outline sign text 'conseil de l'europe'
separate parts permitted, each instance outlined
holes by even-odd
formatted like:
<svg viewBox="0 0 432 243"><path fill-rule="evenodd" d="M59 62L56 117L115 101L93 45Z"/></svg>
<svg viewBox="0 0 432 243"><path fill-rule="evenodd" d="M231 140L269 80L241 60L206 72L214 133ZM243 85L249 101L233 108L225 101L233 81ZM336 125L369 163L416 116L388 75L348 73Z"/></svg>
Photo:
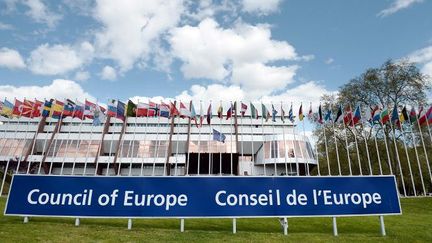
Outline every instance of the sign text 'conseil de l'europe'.
<svg viewBox="0 0 432 243"><path fill-rule="evenodd" d="M243 217L284 216L320 216L343 215L372 215L401 214L394 176L340 177L100 177L15 175L12 183L5 214L10 215L65 216L88 217Z"/></svg>

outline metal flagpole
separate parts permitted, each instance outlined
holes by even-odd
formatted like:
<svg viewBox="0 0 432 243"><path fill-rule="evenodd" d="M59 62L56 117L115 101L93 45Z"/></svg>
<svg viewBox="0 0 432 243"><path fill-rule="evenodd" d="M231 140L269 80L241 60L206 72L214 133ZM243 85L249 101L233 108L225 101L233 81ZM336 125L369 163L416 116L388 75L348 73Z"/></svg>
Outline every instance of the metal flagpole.
<svg viewBox="0 0 432 243"><path fill-rule="evenodd" d="M78 135L77 144L75 151L75 155L73 161L71 175L74 175L74 171L75 169L77 156L78 148L80 142L81 136L81 131L84 117L84 113L85 105L81 107L84 109L82 110L83 112L80 123L78 131ZM78 104L78 100L76 98L76 104ZM74 118L74 116L72 116L72 121ZM92 141L91 139L91 135L90 137L90 141ZM75 112L75 107L74 109L74 114ZM72 146L72 141L71 144ZM80 103L79 105L81 105Z"/></svg>
<svg viewBox="0 0 432 243"><path fill-rule="evenodd" d="M109 154L108 158L107 165L106 175L108 176L109 174L110 162L112 155L112 148L114 139L115 131L112 131L114 132L110 134L111 136L110 146L109 150ZM117 124L117 119L118 121L117 115L114 118L116 119L113 122L114 128L116 125L114 124ZM95 176L97 173L97 166L95 169ZM116 107L118 107L118 104L119 100L117 100ZM102 141L102 145L103 147L103 142L105 141ZM115 112L117 113L117 111ZM108 108L109 110L109 107Z"/></svg>
<svg viewBox="0 0 432 243"><path fill-rule="evenodd" d="M83 175L86 175L89 153L90 148L93 143L93 130L95 126L92 121L91 125L90 134L90 143L88 144L85 156L84 166L83 171ZM77 154L80 149L81 145L81 128L80 126L79 133L80 133L76 148L75 159L74 157L74 162L75 164ZM82 125L84 118L85 120L85 103L84 104L83 114L81 122ZM94 175L98 174L97 173L97 165L95 165L95 170ZM98 106L98 104L97 99L95 105ZM102 140L101 145L103 147L104 140L103 142ZM93 115L93 120L94 118L94 113ZM84 101L86 102L87 100Z"/></svg>
<svg viewBox="0 0 432 243"><path fill-rule="evenodd" d="M177 136L176 147L176 154L175 167L175 171L174 175L177 176L178 166L178 152L179 148L180 134L179 136L180 130L180 118L178 114L177 116L177 131L176 138Z"/></svg>
<svg viewBox="0 0 432 243"><path fill-rule="evenodd" d="M53 137L54 141L54 146L52 154L50 166L49 173L50 174L52 173L54 161L54 156L55 158L59 150L57 147L57 143L59 139L60 133L61 125L63 121L64 108L64 104L63 103L63 108L60 116L57 122L57 131ZM52 146L52 141L49 149L50 150ZM52 108L53 110L53 107Z"/></svg>
<svg viewBox="0 0 432 243"><path fill-rule="evenodd" d="M133 160L134 158L138 157L138 150L136 157L132 157L134 156L134 151L136 140L135 142L136 131L138 127L137 120L137 107L136 105L135 111L135 115L134 130L132 140L129 144L129 146L126 157L129 157L130 161L129 170L129 176L133 175L132 174ZM137 101L137 106L139 102L139 98ZM130 156L129 155L129 151L131 151ZM131 148L132 145L132 150ZM165 174L165 169L164 172Z"/></svg>
<svg viewBox="0 0 432 243"><path fill-rule="evenodd" d="M321 124L321 127L323 130L325 145L326 157L328 165L328 175L331 175L330 160L329 161L328 146L326 136L325 129L326 131L325 125L323 124Z"/></svg>
<svg viewBox="0 0 432 243"><path fill-rule="evenodd" d="M243 103L244 102L240 101L240 116L241 114L240 120L240 124L241 130L240 128L241 138L241 143L240 141L241 149L241 162L244 162L244 151L243 142L244 138L243 129L243 120L242 122L244 115L242 111L243 109ZM237 163L240 163L240 159L239 162ZM238 148L237 149L238 151Z"/></svg>
<svg viewBox="0 0 432 243"><path fill-rule="evenodd" d="M281 101L281 118L283 120L282 129L283 140L284 150L284 155L285 171L285 176L288 176L288 160L287 162L288 155L288 151L286 143L285 134L285 121L284 112L283 113L282 111L284 111L283 107L283 102ZM292 167L291 170L292 172Z"/></svg>
<svg viewBox="0 0 432 243"><path fill-rule="evenodd" d="M157 113L157 109L155 112L155 114L157 117L157 123L156 138L155 145L156 147L154 153L152 172L152 176L155 176L156 158L157 160L159 146L160 144L159 136L160 124L160 117Z"/></svg>
<svg viewBox="0 0 432 243"><path fill-rule="evenodd" d="M66 141L65 149L63 159L62 157L62 162L60 174L61 176L63 173L63 172L66 156L69 148L70 138L71 130L73 125L73 119L75 111L75 107L73 107L73 111L71 116L70 119L68 135ZM62 147L63 139L60 145L60 146L61 147ZM67 101L66 99L65 106Z"/></svg>
<svg viewBox="0 0 432 243"><path fill-rule="evenodd" d="M252 171L251 170L252 175L255 175L255 158L254 141L254 136L252 119L252 108L255 109L257 108L253 107L252 106L252 102L250 102L251 108L250 122L251 130L251 147ZM254 110L255 113L257 113L257 110Z"/></svg>
<svg viewBox="0 0 432 243"><path fill-rule="evenodd" d="M422 173L422 170L418 153L417 148L417 143L415 140L415 136L413 130L413 124L412 124L410 116L408 116L408 120L410 124L410 128L411 136L412 141L415 152L417 163L419 171L419 173L422 185L423 192L424 194L422 195L426 195L426 191L425 187L424 180Z"/></svg>
<svg viewBox="0 0 432 243"><path fill-rule="evenodd" d="M267 175L266 170L265 153L265 142L264 129L264 125L263 121L264 117L264 111L262 108L262 114L263 112L261 119L261 125L262 139L263 143L262 141L263 157L263 162L264 176L266 176ZM263 108L263 104L261 100L261 105ZM269 114L265 114L266 116ZM266 110L267 112L267 107Z"/></svg>
<svg viewBox="0 0 432 243"><path fill-rule="evenodd" d="M275 131L273 122L276 122L274 121L272 121L272 133L273 138L270 142L270 152L269 150L270 157L273 157L273 150L276 150L276 156L274 156L274 176L277 176L277 159L279 156L279 146L274 145L278 143L277 137L276 139L274 139L276 135L275 136ZM273 104L271 104L272 106L272 120L273 120L273 116L274 108ZM274 115L275 117L277 116L275 115ZM274 119L276 120L276 118Z"/></svg>
<svg viewBox="0 0 432 243"><path fill-rule="evenodd" d="M303 109L302 111L302 115L303 117L301 118L302 124L303 135L305 138L306 140L305 125L304 120ZM306 171L307 173L305 174L310 175L309 159L309 155L306 161ZM301 110L302 108L302 101L301 103ZM309 154L308 152L307 154ZM312 152L313 154L313 151ZM313 155L312 156L313 158Z"/></svg>
<svg viewBox="0 0 432 243"><path fill-rule="evenodd" d="M294 118L292 122L293 124L293 134L294 140L298 145L300 152L300 154L303 160L304 160L305 156L304 158L302 147L301 149L300 143L296 138L296 133L295 129L296 125L294 125ZM299 166L298 157L296 154L297 165L297 169L299 170ZM292 103L291 101L291 106L290 110L292 111ZM295 147L294 145L294 149L295 151ZM306 176L306 171L305 174ZM306 147L306 144L305 145Z"/></svg>
<svg viewBox="0 0 432 243"><path fill-rule="evenodd" d="M203 117L202 108L202 100L200 100L200 114L199 119L200 124L198 130L198 152L197 169L197 174L200 175L200 165L201 159L200 161L201 151L201 135L202 121Z"/></svg>
<svg viewBox="0 0 432 243"><path fill-rule="evenodd" d="M185 169L186 167L185 175L189 175L190 165L190 153L189 146L191 141L190 141L192 125L191 123L192 119L194 119L196 123L196 115L195 111L194 112L195 114L192 114L192 108L193 106L192 99L189 104L189 108L190 116L188 120L187 136L185 146L186 160ZM194 115L194 117L191 116ZM195 110L195 108L193 109Z"/></svg>
<svg viewBox="0 0 432 243"><path fill-rule="evenodd" d="M233 143L232 134L233 133L232 130L233 126L232 121L232 117L230 119L230 174L232 177L233 173L233 157L232 152L233 148L232 147ZM233 105L231 100L230 104L231 106L231 117L232 115L233 117L233 113L236 112L236 108L234 107L233 109Z"/></svg>
<svg viewBox="0 0 432 243"><path fill-rule="evenodd" d="M219 145L218 143L219 150L218 148L219 152L219 174L222 175L222 155L221 150ZM223 113L223 111L219 120L219 129L222 134L223 132L222 127ZM220 100L220 106L222 106L222 100Z"/></svg>
<svg viewBox="0 0 432 243"><path fill-rule="evenodd" d="M379 150L379 149L376 137L378 132L378 130L375 134L374 138L375 146L376 147L378 163L379 167L380 175L383 175L383 173L381 161ZM370 130L371 128L371 136L373 136L374 128L374 124L372 124Z"/></svg>
<svg viewBox="0 0 432 243"><path fill-rule="evenodd" d="M418 119L416 119L417 124L418 126L420 137L422 142L423 150L425 155L427 167L429 174L431 183L432 185L432 176L429 164L429 160L425 144L423 136L421 127ZM410 118L411 120L411 116L409 116Z"/></svg>
<svg viewBox="0 0 432 243"><path fill-rule="evenodd" d="M345 122L346 121L342 121L344 125L345 139L347 155L348 160L349 170L351 177L353 174L352 172L351 161L349 148L348 139L348 134L346 130L347 130L347 128Z"/></svg>
<svg viewBox="0 0 432 243"><path fill-rule="evenodd" d="M208 172L209 176L211 174L212 164L212 154L214 154L209 152L211 152L210 145L210 144L212 140L211 132L212 134L211 120L213 117L213 112L212 110L210 111L211 117L209 118L210 120L210 124L208 124L209 130L209 139L207 143L207 147L209 156L209 168ZM210 109L212 109L211 104L212 101L210 99L210 103L209 105ZM209 115L208 113L207 116Z"/></svg>
<svg viewBox="0 0 432 243"><path fill-rule="evenodd" d="M353 113L351 113L351 121L353 129L352 133L353 133L355 141L357 156L359 168L360 175L363 175L360 156L358 145L357 134L356 136L357 131L356 127L354 123L354 116L356 115ZM351 106L350 108L351 112L352 112Z"/></svg>
<svg viewBox="0 0 432 243"><path fill-rule="evenodd" d="M369 170L369 174L372 175L373 175L372 166L370 156L368 145L368 144L365 133L363 124L363 120L361 118L360 120L362 128L362 137L363 135L366 151L368 162ZM361 107L359 107L360 111L360 115L361 113Z"/></svg>
<svg viewBox="0 0 432 243"><path fill-rule="evenodd" d="M400 170L401 180L404 194L405 198L407 196L406 191L404 179L403 174L402 168L401 166L399 154L397 149L397 145L395 137L396 136L395 131L392 124L392 121L390 121L390 125L391 129L393 132L393 139L395 151L399 168Z"/></svg>
<svg viewBox="0 0 432 243"><path fill-rule="evenodd" d="M31 148L29 156L33 155L35 147L37 140L38 130L35 131L35 136L34 141L33 141L31 146L33 147ZM28 161L28 166L26 174L30 174L30 172L31 162ZM34 116L33 118L34 107L32 110L31 117L33 120ZM36 104L36 99L35 97L35 103L33 104ZM36 129L39 129L39 125L38 128ZM39 120L39 122L38 125L40 122ZM30 159L26 159L28 160Z"/></svg>
<svg viewBox="0 0 432 243"><path fill-rule="evenodd" d="M430 167L427 152L426 154L426 150L425 153L427 160L427 166L431 182L432 184L432 176ZM431 132L429 126L429 120L427 116L426 118L426 125L429 135L431 141L432 143L432 139ZM421 128L421 126L419 122L419 120L418 118L417 121L420 133L422 133ZM421 113L420 115L419 113L419 118L420 118Z"/></svg>
<svg viewBox="0 0 432 243"><path fill-rule="evenodd" d="M41 174L42 163L43 157L48 151L45 151L48 137L48 133L46 133L45 136L44 144L42 150L42 157L40 163L39 162L38 174ZM52 119L48 114L47 118L50 118L49 125L52 125ZM51 104L50 111L52 108L52 102ZM45 103L44 101L44 105L45 107Z"/></svg>
<svg viewBox="0 0 432 243"><path fill-rule="evenodd" d="M145 158L147 146L146 142L148 126L148 114L149 104L147 104L147 111L145 125L143 140L143 147L144 147L142 152L142 160L141 167L140 176L143 176L144 170L144 164L146 163ZM137 109L139 104L139 102L137 105ZM138 151L139 153L139 148ZM150 147L149 148L150 150Z"/></svg>
<svg viewBox="0 0 432 243"><path fill-rule="evenodd" d="M403 128L403 124L400 124L400 127L403 138L403 143L407 160L410 176L411 181L412 183L414 194L414 196L417 196L416 189L414 181L414 179L411 166L411 160L410 160L407 148L406 141L405 142L406 137Z"/></svg>
<svg viewBox="0 0 432 243"><path fill-rule="evenodd" d="M337 140L336 135L335 124L334 126L335 120L334 122L331 118L330 121L332 124L333 131L333 135L335 143L336 154L338 166L338 167L339 176L343 175L341 173L341 165L339 155ZM330 103L330 108L328 109L331 109L332 105Z"/></svg>
<svg viewBox="0 0 432 243"><path fill-rule="evenodd" d="M20 164L21 163L22 151L21 152L20 156L19 154L19 159L17 165L16 174L19 174ZM18 140L16 149L14 150L14 154L18 154L18 148L19 148L21 143L18 137L17 141ZM25 145L27 134L29 121L27 124L26 130L24 136L24 145L22 146L26 146ZM19 107L17 108L21 110L20 111L19 119L22 119L22 115L23 109ZM18 127L18 124L21 122L18 122L17 125ZM24 99L23 103L25 101L25 97ZM17 128L16 133L18 130Z"/></svg>
<svg viewBox="0 0 432 243"><path fill-rule="evenodd" d="M32 119L33 118L32 115L35 103L32 104L31 114L30 112L30 117L27 117L28 121L27 119L27 124L24 137L24 142L23 149L21 153L21 156L19 157L22 157L22 153L23 153L26 146L25 146L27 142L27 137L28 131L30 127L30 122ZM27 167L29 168L30 166L30 161L29 163L27 159L26 163L27 161ZM24 98L24 101L23 104L26 100L26 98ZM19 174L19 170L18 169L17 174ZM26 174L28 170L28 169L26 169Z"/></svg>

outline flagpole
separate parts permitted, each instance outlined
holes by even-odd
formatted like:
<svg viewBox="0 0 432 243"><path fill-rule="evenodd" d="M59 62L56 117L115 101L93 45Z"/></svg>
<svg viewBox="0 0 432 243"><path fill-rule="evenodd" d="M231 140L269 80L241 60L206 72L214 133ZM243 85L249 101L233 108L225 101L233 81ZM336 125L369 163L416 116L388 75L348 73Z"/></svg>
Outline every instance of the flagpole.
<svg viewBox="0 0 432 243"><path fill-rule="evenodd" d="M241 149L241 162L245 162L244 159L244 149L243 142L244 138L243 129L243 121L242 121L244 116L243 109L243 103L240 99L240 116L241 114L240 120L240 124L241 130L240 128L241 138L241 143L240 141ZM239 171L238 173L240 175L241 175ZM240 160L237 162L240 163ZM250 165L250 163L247 164ZM238 147L237 150L238 152ZM249 176L249 173L248 174Z"/></svg>
<svg viewBox="0 0 432 243"><path fill-rule="evenodd" d="M222 174L222 155L220 146L218 144L219 150L219 173L221 177ZM223 113L223 111L219 120L219 128L221 133L223 133L222 127ZM222 100L220 100L220 106L222 106Z"/></svg>
<svg viewBox="0 0 432 243"><path fill-rule="evenodd" d="M374 130L374 125L372 120L371 129L371 136L375 137L374 138L375 146L376 147L378 163L379 167L380 175L383 175L383 171L382 166L380 155L379 149L377 141L377 136L378 130L373 136Z"/></svg>
<svg viewBox="0 0 432 243"><path fill-rule="evenodd" d="M189 112L191 113L190 115L188 121L188 128L187 133L188 133L185 145L186 159L186 170L185 175L189 175L190 161L190 157L189 148L190 142L191 126L192 115L194 115L190 112L192 111L192 105L193 107L192 99L189 104ZM194 117L195 121L196 123L196 117ZM195 114L194 114L195 116L197 115Z"/></svg>
<svg viewBox="0 0 432 243"><path fill-rule="evenodd" d="M336 154L338 166L338 167L339 176L343 175L341 173L341 165L339 155L337 140L336 135L335 124L334 126L335 120L334 122L331 118L330 121L332 124L333 131L333 135L335 143ZM330 107L329 109L331 109L332 105L330 104L329 103Z"/></svg>
<svg viewBox="0 0 432 243"><path fill-rule="evenodd" d="M252 169L252 175L255 175L255 158L254 141L253 123L252 120L253 120L252 113L252 108L255 109L256 109L253 105L252 107L252 102L250 102L251 106L250 124L251 130L251 149ZM257 110L254 110L254 113L257 113Z"/></svg>
<svg viewBox="0 0 432 243"><path fill-rule="evenodd" d="M430 179L431 185L432 183L432 176L429 164L429 160L427 152L426 147L423 136L422 130L420 125L419 120L420 119L416 118L416 122L418 126L419 132L421 138L423 149L425 155L427 167L429 173ZM410 122L411 120L411 114L410 117Z"/></svg>
<svg viewBox="0 0 432 243"><path fill-rule="evenodd" d="M51 174L53 169L54 159L56 156L59 150L57 147L57 141L60 139L58 138L60 134L59 134L63 120L64 109L64 105L63 103L63 108L60 116L57 122L57 131L53 137L54 141L54 145L53 152L50 165L49 174ZM53 112L54 113L53 107L51 108ZM52 143L51 144L49 150L51 149ZM56 101L57 103L57 100Z"/></svg>
<svg viewBox="0 0 432 243"><path fill-rule="evenodd" d="M424 179L422 174L422 170L418 153L417 147L417 143L415 140L415 136L413 130L413 125L411 121L411 117L409 116L408 115L408 120L410 124L410 128L411 136L412 141L415 152L417 163L419 171L419 173L422 185L423 193L423 195L426 195L426 191L424 181ZM405 120L405 117L404 118Z"/></svg>
<svg viewBox="0 0 432 243"><path fill-rule="evenodd" d="M283 141L284 149L284 153L285 171L285 176L288 176L288 158L287 160L288 156L288 151L286 143L285 132L285 113L283 107L283 103L281 100L281 118L283 122L282 127Z"/></svg>
<svg viewBox="0 0 432 243"><path fill-rule="evenodd" d="M143 148L141 160L141 167L140 176L143 176L144 174L144 164L146 164L145 157L147 152L149 155L150 150L150 146L149 144L148 151L145 150L147 150L147 146L146 142L148 126L148 118L149 116L148 111L150 107L149 108L149 104L147 104L147 111L145 120L145 124L143 140ZM137 105L137 111L138 109L139 102ZM138 148L138 152L139 154L139 150Z"/></svg>
<svg viewBox="0 0 432 243"><path fill-rule="evenodd" d="M30 127L30 121L33 121L33 112L35 104L36 103L32 103L30 115L30 117L28 117L27 127L26 128L24 144L23 149L24 150L26 146L25 146L27 138L27 133ZM31 164L32 163L28 161L28 157L26 163L27 163L27 167L25 175L26 174L28 174L29 169ZM26 159L27 156L25 154L24 159ZM24 101L23 105L24 104L26 100L24 97ZM35 131L35 135L37 132L38 131ZM28 145L31 146L33 145ZM26 150L28 150L27 148Z"/></svg>
<svg viewBox="0 0 432 243"><path fill-rule="evenodd" d="M160 123L160 116L158 116L157 112L157 108L155 111L155 115L157 116L157 128L156 133L155 150L153 154L153 161L152 176L155 176L156 160L158 155L158 151L160 143L159 137ZM156 105L157 107L157 104Z"/></svg>
<svg viewBox="0 0 432 243"><path fill-rule="evenodd" d="M6 136L7 138L7 127L11 126L10 125L10 117L7 117L7 125L3 123L4 127L4 131L3 136L4 141L0 150L1 153L6 146L7 142ZM3 189L3 185L4 186L7 173L7 172L9 168L10 159L8 159L6 164L5 167L2 182L0 189L0 196L2 196ZM6 96L4 100L7 101L7 97ZM3 109L2 107L1 113L3 114Z"/></svg>
<svg viewBox="0 0 432 243"><path fill-rule="evenodd" d="M200 115L199 117L200 121L200 125L198 129L198 159L197 170L197 174L200 175L200 166L201 158L200 160L201 152L201 131L203 120L202 122L203 117L202 108L202 100L200 100Z"/></svg>
<svg viewBox="0 0 432 243"><path fill-rule="evenodd" d="M44 145L43 146L42 152L42 156L41 160L39 164L40 164L38 171L38 174L42 173L41 172L43 160L44 153L45 155L47 152L46 150L45 152L48 137L48 133L47 133L43 135L45 135ZM49 116L50 111L49 111L48 110L48 114L49 115L45 116L50 118L49 125L52 125L52 120ZM52 105L52 100L51 101L50 99L51 105L50 109L51 111ZM45 109L45 105L46 99L44 103L44 107L43 112Z"/></svg>
<svg viewBox="0 0 432 243"><path fill-rule="evenodd" d="M90 143L88 144L85 156L83 172L83 175L86 175L87 169L88 160L90 148L92 146L93 142L93 130L95 126L94 125L92 120L92 123L86 123L91 125L90 134ZM76 157L80 148L81 142L81 136L80 138L81 132L81 127L80 125L79 134L79 139L77 143L75 156L74 161L76 161ZM86 104L84 102L83 111L83 115L81 121L81 126L85 118L85 108ZM95 164L95 168L94 175L98 174L97 173L97 164ZM98 105L98 102L96 98L96 102L95 105ZM103 147L104 140L103 142L102 140L101 145ZM97 154L96 154L95 157L99 155ZM84 101L87 102L87 99ZM94 119L94 115L93 113L93 117Z"/></svg>
<svg viewBox="0 0 432 243"><path fill-rule="evenodd" d="M112 155L112 149L114 138L114 131L111 135L111 139L109 153L107 165L106 175L108 176L109 174L110 163ZM118 104L119 100L117 98L116 109L116 116L114 117L117 121L118 120L117 115ZM95 173L97 173L97 169L96 167ZM103 140L102 142L102 147L103 145ZM115 121L116 123L118 122L116 121ZM118 141L119 143L121 142L119 141ZM114 126L116 126L115 124ZM93 117L94 119L94 116ZM114 161L114 158L113 159Z"/></svg>
<svg viewBox="0 0 432 243"><path fill-rule="evenodd" d="M177 176L178 170L178 157L179 143L180 137L179 132L180 134L180 128L179 123L180 125L180 118L178 113L177 118L177 131L176 138L177 136L176 147L176 152L175 169L175 176Z"/></svg>
<svg viewBox="0 0 432 243"><path fill-rule="evenodd" d="M32 142L32 148L31 148L29 156L32 155L33 155L35 146L37 139L37 135L39 131L37 129L35 132L35 136L33 141ZM31 162L27 162L29 163L26 174L30 174L30 172ZM34 117L33 116L34 112L34 108L33 106L31 116L33 120ZM37 98L34 98L35 102L34 100L34 105L35 105L37 100L35 99ZM39 124L41 121L38 122L38 123ZM39 130L39 126L38 124L38 128Z"/></svg>
<svg viewBox="0 0 432 243"><path fill-rule="evenodd" d="M25 146L26 141L27 137L27 134L29 126L29 121L27 121L26 131L25 132L23 142L24 140L23 149ZM23 150L21 150L21 154L20 154L17 166L17 169L16 174L19 174L19 172L21 160ZM24 96L24 100L21 104L21 108L20 115L19 119L22 119L22 115L23 109L22 107L24 103L26 98ZM15 154L20 151L17 151L20 146L21 142L18 142L17 147L15 150Z"/></svg>
<svg viewBox="0 0 432 243"><path fill-rule="evenodd" d="M356 148L358 163L359 167L359 171L360 175L363 175L362 169L360 156L359 152L357 136L356 134L357 130L355 125L354 123L354 119L353 119L355 114L352 113L352 109L350 105L351 116L351 120L352 126L353 127L352 132L354 136Z"/></svg>
<svg viewBox="0 0 432 243"><path fill-rule="evenodd" d="M209 111L207 113L207 120L208 118L210 122L208 122L209 132L209 139L207 143L208 154L209 164L209 168L208 173L210 176L212 169L212 161L211 157L213 153L211 153L210 145L212 141L212 137L211 133L212 133L211 119L213 118L213 113L211 103L213 102L210 100L209 108L207 109L210 109L210 114ZM210 118L209 116L210 115Z"/></svg>
<svg viewBox="0 0 432 243"><path fill-rule="evenodd" d="M278 141L276 136L275 134L274 123L276 119L276 113L274 116L274 121L273 118L273 114L275 110L274 107L273 103L271 103L272 107L272 133L273 138L270 142L270 149L269 153L270 157L273 157L273 152L274 148L276 151L276 155L274 159L274 176L277 176L277 159L279 156L279 146L275 146L275 142L277 145ZM276 139L274 138L276 137Z"/></svg>
<svg viewBox="0 0 432 243"><path fill-rule="evenodd" d="M370 160L370 155L369 150L368 143L365 131L364 130L363 121L360 117L361 126L362 130L362 137L363 135L365 145L367 158L368 160L369 170L369 174L372 175L373 175L371 159ZM360 115L361 113L361 107L359 106L360 111L359 109Z"/></svg>
<svg viewBox="0 0 432 243"><path fill-rule="evenodd" d="M413 188L414 194L414 196L417 196L416 189L414 181L414 179L411 166L411 160L410 160L408 152L407 147L405 140L406 138L405 133L403 129L403 124L400 124L401 131L403 138L403 143L407 160L409 171ZM400 123L399 117L398 118L398 119ZM399 114L397 115L399 116Z"/></svg>
<svg viewBox="0 0 432 243"><path fill-rule="evenodd" d="M264 120L263 121L264 117L264 110L262 109L261 126L262 135L262 139L263 143L262 141L263 157L263 162L264 176L266 176L267 175L266 170L265 153L265 144L264 127L264 122L263 124ZM261 99L261 105L263 108L263 104ZM266 110L267 112L267 107ZM267 117L267 114L266 115Z"/></svg>
<svg viewBox="0 0 432 243"><path fill-rule="evenodd" d="M232 149L233 151L232 146L233 142L232 135L233 132L232 131L233 124L232 123L232 117L230 117L230 174L232 177L233 173L233 162ZM231 116L234 114L232 114L235 110L236 113L235 108L233 108L232 100L231 102L230 100L231 109Z"/></svg>
<svg viewBox="0 0 432 243"><path fill-rule="evenodd" d="M75 107L73 107L73 111L71 116L70 119L68 135L67 135L65 148L64 155L62 159L62 164L60 174L61 176L63 173L64 167L66 156L69 148L68 144L69 145L70 136L72 127L74 113L75 111ZM63 108L64 110L64 108L68 102L68 100L64 100L66 101ZM63 139L60 145L60 149L62 147L63 141Z"/></svg>
<svg viewBox="0 0 432 243"><path fill-rule="evenodd" d="M346 147L348 162L350 175L352 176L353 174L352 172L351 161L349 148L348 139L347 127L345 123L345 121L343 121L344 126L345 138Z"/></svg>
<svg viewBox="0 0 432 243"><path fill-rule="evenodd" d="M81 140L81 132L84 116L85 103L83 107L82 105L82 116L80 120L80 123L78 131L78 135L77 144L75 150L75 155L73 159L73 163L71 173L71 175L75 175L74 174L76 163L78 148L79 145ZM76 98L75 100L78 105L78 101ZM90 134L90 142L91 140L92 142L91 138L92 139ZM72 143L71 141L71 145L72 147ZM73 108L76 109L76 108L77 107ZM71 118L74 119L74 117ZM83 174L84 176L84 173Z"/></svg>
<svg viewBox="0 0 432 243"><path fill-rule="evenodd" d="M431 132L429 126L429 119L426 115L426 125L429 135L431 141L432 143L432 139ZM427 162L427 166L431 181L432 184L432 176L430 167L429 162L428 160ZM419 123L419 119L417 119L417 121L419 125L420 132L421 132L421 128ZM419 116L420 118L420 113Z"/></svg>
<svg viewBox="0 0 432 243"><path fill-rule="evenodd" d="M402 168L401 166L399 154L397 149L397 145L395 137L396 136L395 131L392 124L392 121L390 121L390 127L393 133L393 139L395 151L399 168L400 169L400 173L402 184L404 194L405 198L407 196L406 191L404 179L403 174Z"/></svg>

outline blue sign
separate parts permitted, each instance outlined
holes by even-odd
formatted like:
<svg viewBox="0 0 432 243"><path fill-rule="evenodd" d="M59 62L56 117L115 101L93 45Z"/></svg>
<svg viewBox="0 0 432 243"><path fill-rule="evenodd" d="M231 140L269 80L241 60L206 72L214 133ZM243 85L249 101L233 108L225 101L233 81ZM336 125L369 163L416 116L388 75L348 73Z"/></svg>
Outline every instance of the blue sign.
<svg viewBox="0 0 432 243"><path fill-rule="evenodd" d="M396 188L394 176L324 177L119 177L54 176L28 175L14 175L5 213L5 215L50 216L95 217L126 217L130 218L147 217L255 217L288 216L386 215L402 213Z"/></svg>

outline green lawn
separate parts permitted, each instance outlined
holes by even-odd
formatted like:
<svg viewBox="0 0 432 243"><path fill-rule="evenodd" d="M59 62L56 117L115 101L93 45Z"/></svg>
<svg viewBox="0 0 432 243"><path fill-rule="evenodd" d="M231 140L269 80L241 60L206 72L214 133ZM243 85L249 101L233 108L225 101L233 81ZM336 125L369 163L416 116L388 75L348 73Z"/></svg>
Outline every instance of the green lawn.
<svg viewBox="0 0 432 243"><path fill-rule="evenodd" d="M133 220L133 230L127 230L127 219L82 219L79 227L74 227L74 219L62 218L30 218L29 224L23 224L23 218L0 216L0 242L32 242L36 241L51 242L141 242L167 241L194 242L221 242L225 241L244 242L304 241L323 242L333 241L350 242L378 241L405 242L432 242L432 198L423 198L413 199L402 199L403 216L386 216L385 221L387 233L386 237L381 237L378 217L360 217L338 218L339 237L332 236L332 218L295 218L289 219L289 232L287 237L283 235L278 221L272 218L262 219L237 219L237 234L232 234L232 221L228 219L185 219L185 233L179 233L180 219L157 219L151 220L145 219ZM0 197L0 210L4 210L6 199Z"/></svg>

